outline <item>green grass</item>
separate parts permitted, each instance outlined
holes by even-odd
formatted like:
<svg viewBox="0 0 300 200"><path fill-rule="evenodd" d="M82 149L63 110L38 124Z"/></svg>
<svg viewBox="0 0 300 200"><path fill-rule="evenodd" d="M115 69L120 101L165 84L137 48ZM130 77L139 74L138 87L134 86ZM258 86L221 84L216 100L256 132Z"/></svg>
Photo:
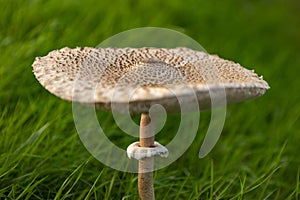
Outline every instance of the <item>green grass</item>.
<svg viewBox="0 0 300 200"><path fill-rule="evenodd" d="M300 109L299 80L300 66L300 3L296 0L281 1L277 0L247 1L215 1L174 0L166 1L135 1L53 0L46 1L40 0L0 0L0 186L0 199L138 199L136 174L119 172L105 166L91 156L83 146L77 134L73 120L71 104L57 98L46 91L33 76L31 64L36 56L41 56L52 50L67 46L94 46L110 36L128 29L145 26L158 26L180 31L194 38L209 52L218 54L222 57L236 61L249 68L253 68L269 82L271 89L260 99L228 106L225 125L220 139L211 153L202 160L197 157L200 146L209 123L210 111L201 112L200 127L196 139L186 153L170 166L155 172L155 190L157 199L299 199L300 195L300 144ZM108 136L115 138L123 138L120 143L129 142L131 138L118 131L111 114L99 111L99 118ZM178 121L178 116L170 116L164 129L167 134L177 130L172 126L172 121Z"/></svg>

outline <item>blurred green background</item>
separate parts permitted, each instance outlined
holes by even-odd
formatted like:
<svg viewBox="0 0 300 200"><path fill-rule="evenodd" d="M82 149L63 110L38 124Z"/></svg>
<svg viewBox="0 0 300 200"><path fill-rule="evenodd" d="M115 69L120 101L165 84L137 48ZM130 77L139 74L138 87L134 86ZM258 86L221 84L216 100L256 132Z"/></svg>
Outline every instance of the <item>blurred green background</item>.
<svg viewBox="0 0 300 200"><path fill-rule="evenodd" d="M132 28L152 26L168 28L184 33L196 40L210 53L238 62L264 76L271 88L264 96L256 100L228 106L225 125L220 139L211 153L202 160L197 157L202 140L209 124L210 111L201 112L201 120L197 138L186 153L173 164L155 173L155 190L157 199L299 199L300 187L300 120L299 92L300 80L300 2L296 0L233 0L229 1L175 0L161 1L155 0L133 1L117 0L111 1L81 0L0 0L0 186L0 198L13 199L138 199L136 174L118 172L106 167L96 160L85 150L76 132L73 120L71 103L63 101L47 92L34 77L31 66L35 57L45 55L50 51L64 47L95 46L112 35ZM110 139L125 146L133 138L127 137L119 130L110 114L99 111L99 120ZM163 130L165 134L172 135L177 129L172 125L179 120L178 116L170 116Z"/></svg>

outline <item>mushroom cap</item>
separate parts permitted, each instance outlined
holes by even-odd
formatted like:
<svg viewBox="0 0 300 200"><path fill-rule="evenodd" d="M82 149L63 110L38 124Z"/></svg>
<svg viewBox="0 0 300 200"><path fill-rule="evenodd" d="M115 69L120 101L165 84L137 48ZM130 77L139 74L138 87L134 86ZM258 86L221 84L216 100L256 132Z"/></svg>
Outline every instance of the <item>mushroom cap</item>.
<svg viewBox="0 0 300 200"><path fill-rule="evenodd" d="M63 99L84 104L93 105L100 109L111 110L111 105L117 105L120 109L126 107L130 113L135 113L148 112L150 107L155 104L159 104L166 108L166 112L177 112L180 108L178 97L181 98L187 103L192 100L191 96L196 96L200 109L209 109L211 105L210 91L225 91L227 103L234 103L258 97L264 94L269 87L267 83L252 70L245 69L240 64L220 58L218 56L182 47L172 49L147 47L141 48L92 48L88 47L71 49L66 47L59 50L55 50L51 52L46 56L36 58L33 64L33 70L36 77L43 86L52 93Z"/></svg>

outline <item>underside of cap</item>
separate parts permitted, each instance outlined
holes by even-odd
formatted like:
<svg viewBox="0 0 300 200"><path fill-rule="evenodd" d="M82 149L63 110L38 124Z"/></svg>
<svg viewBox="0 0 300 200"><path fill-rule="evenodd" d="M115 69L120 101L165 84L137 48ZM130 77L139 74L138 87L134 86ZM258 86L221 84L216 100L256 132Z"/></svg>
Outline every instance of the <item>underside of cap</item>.
<svg viewBox="0 0 300 200"><path fill-rule="evenodd" d="M220 58L217 56L186 48L176 48L172 49L160 48L94 48L86 47L73 49L65 48L50 52L47 56L41 57L37 57L33 64L33 70L36 77L43 86L52 93L63 99L84 104L95 104L98 109L110 110L112 104L122 109L128 109L132 113L148 112L150 107L155 104L161 104L169 112L175 112L180 109L180 103L186 103L187 105L192 101L198 101L200 109L209 109L211 106L211 94L214 93L214 98L226 98L227 103L234 103L258 97L264 94L269 87L267 83L252 70L246 69L237 63Z"/></svg>

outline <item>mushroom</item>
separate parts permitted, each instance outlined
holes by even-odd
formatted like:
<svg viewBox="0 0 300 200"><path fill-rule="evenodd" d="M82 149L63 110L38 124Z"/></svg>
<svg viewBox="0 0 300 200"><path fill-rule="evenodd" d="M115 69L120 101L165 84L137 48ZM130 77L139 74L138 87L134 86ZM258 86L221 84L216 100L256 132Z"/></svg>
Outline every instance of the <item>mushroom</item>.
<svg viewBox="0 0 300 200"><path fill-rule="evenodd" d="M200 110L211 108L210 90L225 90L227 103L234 103L258 97L264 94L269 87L267 83L252 70L245 69L239 64L206 53L182 47L172 49L147 47L141 48L95 48L86 47L74 49L66 48L53 51L43 57L37 57L33 65L34 74L40 83L50 92L63 99L87 105L95 105L98 109L137 114L141 114L140 127L140 141L129 145L127 152L128 157L139 160L139 169L138 182L140 199L154 199L153 178L153 157L157 155L164 157L168 156L168 150L162 145L154 141L155 116L149 112L152 106L158 104L164 107L167 113L179 113L182 101L187 107L193 101L197 102Z"/></svg>

